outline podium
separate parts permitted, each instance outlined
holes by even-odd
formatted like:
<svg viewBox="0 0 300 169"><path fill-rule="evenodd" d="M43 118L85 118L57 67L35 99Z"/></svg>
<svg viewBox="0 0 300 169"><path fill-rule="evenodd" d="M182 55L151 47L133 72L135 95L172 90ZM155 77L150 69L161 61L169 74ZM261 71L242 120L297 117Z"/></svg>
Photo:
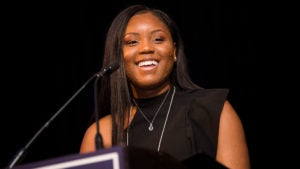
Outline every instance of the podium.
<svg viewBox="0 0 300 169"><path fill-rule="evenodd" d="M166 153L160 152L156 152L144 149L133 147L126 147L116 146L111 148L99 150L91 153L69 155L61 157L20 165L13 167L13 169L192 169L196 168L207 169L227 169L225 167L211 158L202 154L198 154L190 158L183 161L179 161L174 158Z"/></svg>

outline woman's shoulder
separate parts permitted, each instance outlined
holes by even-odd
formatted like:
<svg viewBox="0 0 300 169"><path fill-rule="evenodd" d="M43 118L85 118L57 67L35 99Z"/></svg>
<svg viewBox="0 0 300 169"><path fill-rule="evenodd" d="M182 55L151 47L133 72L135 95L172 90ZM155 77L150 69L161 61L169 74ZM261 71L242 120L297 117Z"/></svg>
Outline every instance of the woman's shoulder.
<svg viewBox="0 0 300 169"><path fill-rule="evenodd" d="M184 98L189 99L203 99L207 100L221 99L223 100L227 98L229 91L229 89L227 88L200 88L196 89L189 89L185 90L181 89L178 89L177 95Z"/></svg>
<svg viewBox="0 0 300 169"><path fill-rule="evenodd" d="M109 115L106 115L100 119L101 123L103 121L107 123L108 122L110 122L112 117L111 118L111 114L107 114Z"/></svg>
<svg viewBox="0 0 300 169"><path fill-rule="evenodd" d="M97 131L96 126L97 128L96 121L89 126L84 135L84 137L82 143L80 152L90 152L95 150L95 144L94 139ZM111 138L110 140L111 134L111 115L107 115L98 120L98 122L99 126L101 135L102 135L103 143L104 147L110 147L111 145Z"/></svg>
<svg viewBox="0 0 300 169"><path fill-rule="evenodd" d="M227 99L228 94L229 90L225 88L213 88L209 89L199 88L201 89L183 90L179 90L178 92L177 103L187 108L189 113L188 113L190 117L194 117L199 118L197 117L203 116L207 117L209 120L211 116L212 117L218 121L220 114Z"/></svg>
<svg viewBox="0 0 300 169"><path fill-rule="evenodd" d="M109 114L110 115L105 115L105 116L99 119L97 123L100 125L100 129L101 128L103 127L101 126L106 127L110 126L111 122L111 115ZM96 122L93 122L88 128L86 132L89 133L90 133L94 134L96 131Z"/></svg>
<svg viewBox="0 0 300 169"><path fill-rule="evenodd" d="M208 116L206 117L214 116L215 119L219 119L220 114L223 108L224 104L227 99L228 94L229 90L225 88L221 88L207 89L202 88L198 89L184 90L179 89L177 94L176 101L179 105L184 107L188 109L189 114L192 118L192 116L199 117L199 113L202 116Z"/></svg>

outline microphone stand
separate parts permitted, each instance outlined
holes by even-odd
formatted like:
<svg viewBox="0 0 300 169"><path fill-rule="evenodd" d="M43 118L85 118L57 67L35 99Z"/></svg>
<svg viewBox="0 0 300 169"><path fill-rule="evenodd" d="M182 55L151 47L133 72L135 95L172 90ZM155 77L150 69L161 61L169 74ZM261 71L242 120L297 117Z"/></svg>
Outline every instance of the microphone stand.
<svg viewBox="0 0 300 169"><path fill-rule="evenodd" d="M111 73L119 68L119 64L118 63L114 63L96 73L91 77L79 88L55 114L41 127L29 141L14 157L6 168L9 169L13 168L23 155L33 142L39 136L41 132L45 130L50 124L64 109L90 82L96 77L97 77L95 83L95 91L96 92L97 82L99 78L103 76ZM101 135L99 131L98 118L98 106L95 104L95 111L96 117L97 123L96 121L97 127L96 142L97 148L98 150L101 146L102 148L102 139ZM96 95L98 95L95 93L95 102L96 103L97 103Z"/></svg>
<svg viewBox="0 0 300 169"><path fill-rule="evenodd" d="M91 77L75 92L67 101L50 119L43 125L22 149L17 153L13 159L9 164L7 168L10 169L14 167L15 165L23 155L30 146L36 139L40 134L43 131L47 128L50 124L64 109L85 87L91 82L94 78L99 76L98 72L97 74L95 74Z"/></svg>

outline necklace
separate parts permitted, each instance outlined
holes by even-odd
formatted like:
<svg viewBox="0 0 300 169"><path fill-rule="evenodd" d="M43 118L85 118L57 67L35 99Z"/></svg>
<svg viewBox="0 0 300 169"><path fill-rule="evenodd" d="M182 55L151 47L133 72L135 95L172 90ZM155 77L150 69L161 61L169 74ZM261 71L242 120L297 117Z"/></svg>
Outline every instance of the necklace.
<svg viewBox="0 0 300 169"><path fill-rule="evenodd" d="M167 122L171 108L173 101L173 100L176 90L175 86L174 86L172 95L168 109L168 110L165 120L161 134L158 145L157 150L158 152L160 149L161 143L164 133ZM129 134L130 124L127 129L126 136L127 134L127 139L126 142L128 147L129 144ZM133 104L132 106L131 104L129 117L131 116ZM128 118L128 125L130 121L130 118Z"/></svg>
<svg viewBox="0 0 300 169"><path fill-rule="evenodd" d="M151 131L153 131L154 127L153 128L153 124L158 114L158 112L159 112L167 97L169 95L170 89L169 89L163 100L160 105L155 114L152 120L150 121L145 114L138 105L135 100L134 98L133 100L134 104L135 104L139 111L142 115L144 118L149 124L148 130Z"/></svg>

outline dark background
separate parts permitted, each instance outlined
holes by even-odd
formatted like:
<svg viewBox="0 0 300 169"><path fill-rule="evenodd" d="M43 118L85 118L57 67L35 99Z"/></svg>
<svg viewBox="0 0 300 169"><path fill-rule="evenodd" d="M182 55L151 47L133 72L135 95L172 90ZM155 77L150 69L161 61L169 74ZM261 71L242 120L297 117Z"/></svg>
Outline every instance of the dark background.
<svg viewBox="0 0 300 169"><path fill-rule="evenodd" d="M13 2L2 6L6 9L2 22L3 31L2 59L1 64L2 84L0 164L0 168L5 167L18 151L27 144L32 137L91 76L101 68L104 41L107 30L112 20L122 8L140 1L116 0L112 1L49 1L27 2ZM229 99L237 111L244 125L251 157L252 168L258 168L262 165L259 161L260 154L258 148L257 123L258 115L256 97L256 72L257 42L256 35L258 26L255 20L255 4L247 1L187 1L183 0L165 1L148 0L139 2L162 9L169 14L178 24L184 39L189 65L189 72L196 83L206 88L221 87L230 88ZM82 137L90 121L93 111L93 87L91 83L84 89L38 137L32 144L25 154L21 164L78 153Z"/></svg>

